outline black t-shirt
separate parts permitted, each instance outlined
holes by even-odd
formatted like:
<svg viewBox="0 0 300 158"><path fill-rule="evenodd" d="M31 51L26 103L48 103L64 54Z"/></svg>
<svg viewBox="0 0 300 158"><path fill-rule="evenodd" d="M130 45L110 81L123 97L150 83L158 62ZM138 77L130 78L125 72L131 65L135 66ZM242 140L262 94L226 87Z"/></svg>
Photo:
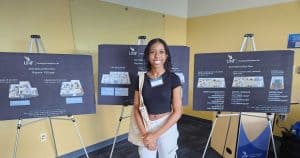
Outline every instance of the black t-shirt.
<svg viewBox="0 0 300 158"><path fill-rule="evenodd" d="M148 77L146 73L145 74L143 87L142 92L144 103L147 109L149 114L159 114L167 112L169 112L173 109L171 108L172 100L172 90L177 87L182 85L179 78L175 73L171 72L166 72L161 75L163 82L164 83L158 86L152 87L151 86L151 78ZM135 89L137 91L139 91L139 84L138 79L136 80Z"/></svg>

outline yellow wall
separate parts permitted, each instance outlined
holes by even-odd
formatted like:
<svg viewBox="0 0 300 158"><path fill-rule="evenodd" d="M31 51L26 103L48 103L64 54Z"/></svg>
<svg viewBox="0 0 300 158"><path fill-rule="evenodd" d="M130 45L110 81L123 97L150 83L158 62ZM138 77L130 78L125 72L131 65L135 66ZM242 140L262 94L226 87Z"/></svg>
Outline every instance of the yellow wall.
<svg viewBox="0 0 300 158"><path fill-rule="evenodd" d="M30 39L30 34L40 34L46 48L50 52L66 52L74 50L73 38L71 28L70 16L69 11L69 0L28 0L24 1L18 0L0 0L0 51L4 52L7 51L15 51L24 52L28 51L28 47Z"/></svg>
<svg viewBox="0 0 300 158"><path fill-rule="evenodd" d="M71 25L69 7L69 0L28 0L24 1L20 0L0 0L0 52L27 52L30 40L30 34L40 34L47 51L60 53L65 52L71 52L74 50L74 46ZM50 130L49 125L47 121L42 121L31 125L25 126L21 129L19 147L17 157L54 157L55 154L49 134ZM16 132L16 120L0 121L0 157L3 158L12 157L13 150ZM65 136L74 135L73 128L58 127L54 121L55 129L60 128L65 130ZM48 141L45 143L40 143L39 137L41 132L46 132L48 135ZM79 143L64 142L63 139L58 139L58 144L77 144ZM84 127L85 123L81 123L81 128ZM24 123L28 122L30 120L25 120Z"/></svg>
<svg viewBox="0 0 300 158"><path fill-rule="evenodd" d="M194 71L192 65L194 65L193 54L196 53L223 52L230 51L239 51L245 33L254 33L257 50L274 50L287 49L287 38L289 33L299 33L300 23L299 19L300 15L300 1L265 7L249 9L226 13L188 19L187 26L187 45L191 47L190 73ZM297 120L300 120L300 110L299 105L293 105L291 111L285 124L288 127ZM214 116L212 112L194 112L190 106L185 109L185 113L194 116L211 120ZM293 82L293 88L294 98L299 100L300 78L299 74L294 73ZM300 66L300 59L299 50L295 48L295 65ZM192 102L192 92L188 101ZM280 133L276 127L275 134ZM189 78L193 79L191 74Z"/></svg>
<svg viewBox="0 0 300 158"><path fill-rule="evenodd" d="M75 53L88 54L93 56L94 77L95 89L97 89L97 78L98 44L136 44L138 35L146 35L148 40L155 37L160 37L166 39L169 45L185 45L186 41L186 19L138 9L130 8L127 11L124 6L117 5L96 0L0 0L0 52L27 52L31 34L40 34L47 52L58 53ZM97 105L96 114L84 115L75 116L78 122L80 131L86 145L89 146L103 141L113 137L121 110L121 106ZM46 158L51 158L55 157L55 153L51 139L49 121L47 120L21 127L20 140L18 148L17 157ZM77 150L81 148L80 142L70 121L53 120L53 126L59 156ZM0 121L0 157L12 157L16 131L16 126L17 120L10 120L6 121ZM125 134L128 130L129 119L123 121L121 125L120 134ZM40 133L44 132L48 134L48 140L44 143L40 143ZM126 115L130 115L131 107L125 110ZM24 123L32 121L35 119L26 119Z"/></svg>
<svg viewBox="0 0 300 158"><path fill-rule="evenodd" d="M210 120L213 118L212 112L198 112L192 111L192 97L194 53L234 51L238 51L242 41L244 33L251 32L255 34L257 50L286 49L287 37L289 33L299 33L300 23L298 19L300 15L300 3L296 2L273 6L239 11L209 16L186 19L132 8L124 9L126 7L95 0L0 0L0 52L14 51L27 52L31 34L40 34L48 52L63 53L80 53L92 55L93 59L95 84L97 90L97 61L98 45L111 43L128 44L136 44L138 35L146 35L148 39L155 37L162 37L171 45L187 45L191 47L190 66L190 91L189 106L183 109L186 114ZM87 146L95 144L113 137L122 106L107 106L97 106L96 114L76 116L82 136ZM17 155L23 155L23 157L55 157L53 143L50 138L50 129L48 121L43 121L25 126L21 129L20 142ZM54 120L53 122L58 154L62 155L80 149L81 147L71 122ZM16 128L16 120L0 121L0 157L11 157L15 140ZM299 119L299 104L291 107L291 112L284 124L287 126ZM293 93L300 87L299 74L294 74ZM124 120L121 126L120 134L126 133L128 129L128 120ZM48 141L41 143L38 135L45 131L48 135ZM300 59L299 50L296 50L295 62L299 67ZM130 114L130 108L127 108L125 114ZM33 119L23 121L25 122L32 121Z"/></svg>
<svg viewBox="0 0 300 158"><path fill-rule="evenodd" d="M165 39L169 44L176 45L186 45L187 35L187 19L183 18L181 18L173 16L166 15L165 30Z"/></svg>

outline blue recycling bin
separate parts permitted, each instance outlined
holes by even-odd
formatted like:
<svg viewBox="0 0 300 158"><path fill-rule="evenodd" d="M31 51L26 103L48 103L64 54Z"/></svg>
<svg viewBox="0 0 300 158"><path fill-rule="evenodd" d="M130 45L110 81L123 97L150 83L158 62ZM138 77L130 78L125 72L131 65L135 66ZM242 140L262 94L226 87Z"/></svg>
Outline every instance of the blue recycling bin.
<svg viewBox="0 0 300 158"><path fill-rule="evenodd" d="M299 139L300 137L300 121L296 122L291 128L292 134L296 135Z"/></svg>

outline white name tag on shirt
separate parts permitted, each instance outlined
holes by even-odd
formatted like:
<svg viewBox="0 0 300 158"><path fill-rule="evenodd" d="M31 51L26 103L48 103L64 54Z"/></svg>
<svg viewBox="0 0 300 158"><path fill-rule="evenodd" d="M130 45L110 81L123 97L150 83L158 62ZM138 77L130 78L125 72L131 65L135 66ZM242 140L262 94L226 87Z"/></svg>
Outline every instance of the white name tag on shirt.
<svg viewBox="0 0 300 158"><path fill-rule="evenodd" d="M163 81L162 77L160 77L156 79L151 79L150 81L151 87L155 87L158 86L163 85Z"/></svg>

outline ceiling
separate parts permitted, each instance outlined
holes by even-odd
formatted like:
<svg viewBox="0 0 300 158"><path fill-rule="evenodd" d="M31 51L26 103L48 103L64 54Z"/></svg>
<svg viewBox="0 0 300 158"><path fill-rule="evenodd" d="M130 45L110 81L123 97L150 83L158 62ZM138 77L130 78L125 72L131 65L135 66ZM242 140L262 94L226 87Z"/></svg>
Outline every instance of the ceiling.
<svg viewBox="0 0 300 158"><path fill-rule="evenodd" d="M244 9L271 5L288 2L297 1L298 0L101 0L108 2L122 5L130 7L138 8L153 11L175 16L187 18L200 16L204 16L213 14L226 12Z"/></svg>

